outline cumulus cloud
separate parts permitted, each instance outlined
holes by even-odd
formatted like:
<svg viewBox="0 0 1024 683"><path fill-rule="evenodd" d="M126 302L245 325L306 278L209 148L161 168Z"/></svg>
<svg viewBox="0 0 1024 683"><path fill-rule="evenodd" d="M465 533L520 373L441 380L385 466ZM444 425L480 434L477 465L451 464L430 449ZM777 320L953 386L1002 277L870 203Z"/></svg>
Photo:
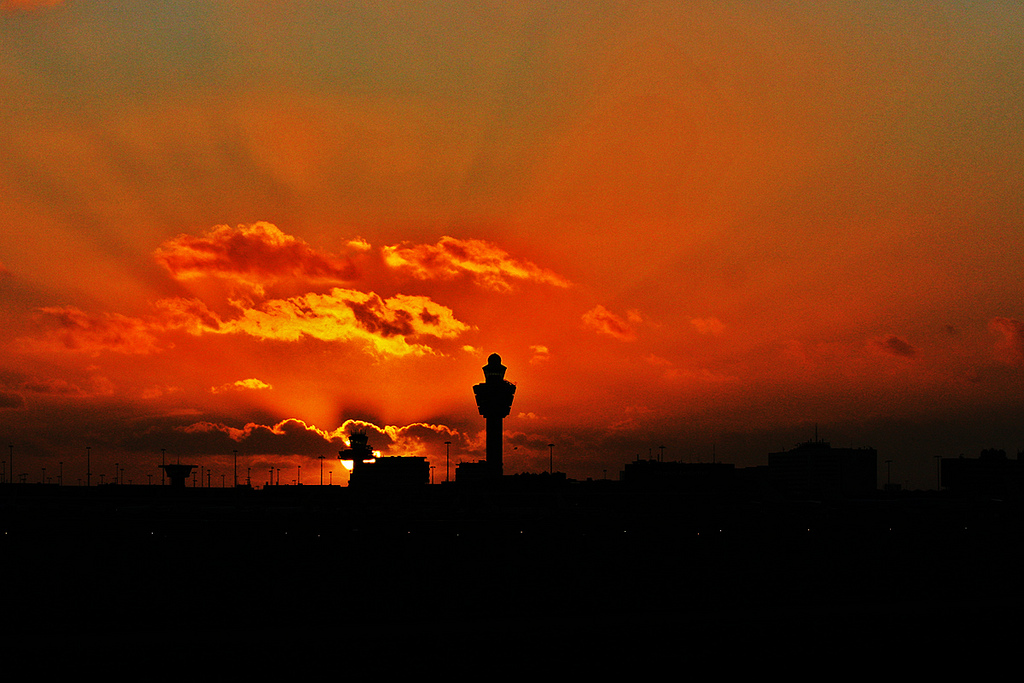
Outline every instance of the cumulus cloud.
<svg viewBox="0 0 1024 683"><path fill-rule="evenodd" d="M1000 335L994 351L1000 361L1010 365L1024 365L1024 322L1016 319L1004 317L996 317L991 320L989 324L990 329Z"/></svg>
<svg viewBox="0 0 1024 683"><path fill-rule="evenodd" d="M905 340L894 334L890 334L882 338L873 340L870 343L874 349L885 354L907 358L916 356L917 349Z"/></svg>
<svg viewBox="0 0 1024 683"><path fill-rule="evenodd" d="M375 450L387 452L394 455L415 456L437 459L443 458L444 450L442 445L445 440L454 441L462 435L456 430L446 425L421 422L413 423L404 426L390 425L379 426L370 422L352 419L344 422L337 432L349 435L356 431L363 431L368 434L370 446Z"/></svg>
<svg viewBox="0 0 1024 683"><path fill-rule="evenodd" d="M550 359L550 352L547 346L541 345L533 345L529 347L533 354L531 357L529 362L533 364L541 363Z"/></svg>
<svg viewBox="0 0 1024 683"><path fill-rule="evenodd" d="M281 455L329 453L331 448L338 448L342 443L342 435L338 432L328 432L298 419L290 418L271 425L249 423L239 428L216 422L202 421L175 428L178 432L190 436L190 446L193 451L213 453L221 453L236 449L242 450L247 454L268 454Z"/></svg>
<svg viewBox="0 0 1024 683"><path fill-rule="evenodd" d="M258 307L244 310L241 317L223 323L220 331L244 333L261 339L295 341L305 336L326 341L363 341L375 352L386 355L402 356L411 354L420 355L432 351L427 345L409 340L417 337L453 338L470 328L455 318L451 309L436 303L427 297L401 294L385 299L375 293L336 288L328 294L310 294L292 298L267 301Z"/></svg>
<svg viewBox="0 0 1024 683"><path fill-rule="evenodd" d="M172 298L156 301L154 315L141 318L112 314L91 315L72 307L55 307L40 309L47 329L40 339L22 340L25 345L46 350L55 348L97 354L103 350L128 354L147 354L163 350L158 335L171 331L182 331L197 336L204 334L243 334L260 339L295 342L307 337L324 341L363 341L372 352L392 356L422 355L433 351L423 338L452 339L470 328L456 318L452 310L424 296L400 294L386 299L374 293L335 288L328 294L310 294L284 299L273 299L257 304L235 302L237 317L222 318L197 299Z"/></svg>
<svg viewBox="0 0 1024 683"><path fill-rule="evenodd" d="M239 380L214 387L211 387L210 391L216 394L230 392L256 390L267 390L272 389L272 385L264 382L256 378L248 378L250 379Z"/></svg>
<svg viewBox="0 0 1024 683"><path fill-rule="evenodd" d="M269 222L258 222L233 228L225 225L217 226L201 237L183 234L164 243L154 254L155 259L167 269L174 278L182 280L210 276L228 279L262 292L265 286L284 279L337 283L350 281L357 276L356 267L350 258L318 251L302 240L286 234ZM358 239L353 242L360 251L370 247L364 240Z"/></svg>
<svg viewBox="0 0 1024 683"><path fill-rule="evenodd" d="M180 445L193 453L223 454L236 450L248 455L295 455L336 457L338 452L348 447L350 435L357 430L367 432L372 448L393 455L410 455L443 459L445 450L442 442L456 440L463 435L446 425L421 422L404 425L377 425L368 421L349 419L335 430L325 430L296 418L289 418L271 425L250 422L241 427L235 427L221 422L199 421L175 427L173 431L186 440Z"/></svg>
<svg viewBox="0 0 1024 683"><path fill-rule="evenodd" d="M498 291L509 291L513 281L531 281L562 287L569 287L569 281L549 270L540 267L528 261L514 258L497 246L486 241L470 239L465 240L444 235L435 245L411 245L403 244L383 247L382 251L385 263L392 268L408 272L420 279L450 279L466 275L482 286Z"/></svg>
<svg viewBox="0 0 1024 683"><path fill-rule="evenodd" d="M600 304L585 313L582 318L585 326L602 334L610 336L623 341L634 341L637 336L635 326L643 321L637 311L629 311L625 319L613 313Z"/></svg>

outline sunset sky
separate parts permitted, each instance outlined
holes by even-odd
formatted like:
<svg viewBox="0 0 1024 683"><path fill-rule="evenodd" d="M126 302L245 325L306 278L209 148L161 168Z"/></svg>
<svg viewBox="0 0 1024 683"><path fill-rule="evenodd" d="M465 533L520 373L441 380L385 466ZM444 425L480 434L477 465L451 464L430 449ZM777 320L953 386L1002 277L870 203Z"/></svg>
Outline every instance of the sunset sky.
<svg viewBox="0 0 1024 683"><path fill-rule="evenodd" d="M982 448L1024 449L1024 5L1018 2L420 2L0 0L0 446L26 480L84 480L86 447L91 448L94 485L117 464L135 484L158 479L161 451L231 479L232 451L260 486L272 467L307 484L348 481L336 456L354 429L365 429L382 454L427 456L443 480L447 440L454 462L483 458L483 424L471 393L489 353L499 352L518 391L505 427L505 473L547 470L551 442L556 468L575 478L613 476L638 455L751 466L818 433L834 445L878 448L880 484L892 459L892 479L914 488L935 488L936 456L977 455Z"/></svg>

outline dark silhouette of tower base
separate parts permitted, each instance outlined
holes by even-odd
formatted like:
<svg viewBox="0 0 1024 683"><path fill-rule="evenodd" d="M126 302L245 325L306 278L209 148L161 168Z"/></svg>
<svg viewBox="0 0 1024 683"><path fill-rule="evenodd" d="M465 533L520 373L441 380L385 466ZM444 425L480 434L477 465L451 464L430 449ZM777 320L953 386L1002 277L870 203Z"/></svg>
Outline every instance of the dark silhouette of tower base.
<svg viewBox="0 0 1024 683"><path fill-rule="evenodd" d="M187 479L196 465L168 464L160 466L165 472L170 481L170 486L178 488L184 488Z"/></svg>
<svg viewBox="0 0 1024 683"><path fill-rule="evenodd" d="M499 477L503 474L502 453L502 420L509 415L516 388L515 384L503 378L507 369L502 363L500 356L496 353L489 356L487 365L483 367L485 382L473 386L480 415L486 417L486 460L489 476Z"/></svg>

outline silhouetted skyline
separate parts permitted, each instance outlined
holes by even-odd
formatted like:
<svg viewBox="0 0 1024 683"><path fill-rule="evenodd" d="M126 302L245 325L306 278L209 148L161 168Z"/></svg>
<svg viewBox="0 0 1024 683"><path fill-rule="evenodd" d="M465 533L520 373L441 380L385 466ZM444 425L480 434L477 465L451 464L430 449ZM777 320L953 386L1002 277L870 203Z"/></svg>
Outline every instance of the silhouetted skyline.
<svg viewBox="0 0 1024 683"><path fill-rule="evenodd" d="M361 429L383 456L423 457L435 473L486 457L487 429L468 393L489 353L498 350L521 388L502 426L506 473L561 471L572 479L601 478L639 456L750 467L811 437L815 424L836 448L872 447L904 489L934 488L937 458L1024 449L1024 322L1019 257L1024 252L1023 9L1019 3L796 2L780 8L755 4L605 2L591 8L519 3L461 10L438 3L344 5L208 2L184 12L132 0L119 2L0 2L0 313L0 447L26 481L147 482L160 455L196 466L196 480L304 482L334 481L349 482L335 455Z"/></svg>

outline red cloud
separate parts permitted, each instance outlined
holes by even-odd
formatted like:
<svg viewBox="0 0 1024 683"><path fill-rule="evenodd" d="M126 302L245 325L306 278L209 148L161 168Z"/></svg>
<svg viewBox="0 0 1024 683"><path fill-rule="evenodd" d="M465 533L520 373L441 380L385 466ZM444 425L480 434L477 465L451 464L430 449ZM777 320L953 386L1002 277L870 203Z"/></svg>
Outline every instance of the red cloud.
<svg viewBox="0 0 1024 683"><path fill-rule="evenodd" d="M474 279L483 286L500 291L508 291L512 286L510 280L525 280L565 287L571 285L568 281L551 271L540 267L528 261L515 259L495 245L481 240L465 240L444 236L434 245L398 245L384 247L382 251L386 265L393 268L407 271L419 279L448 279L466 275Z"/></svg>
<svg viewBox="0 0 1024 683"><path fill-rule="evenodd" d="M608 335L623 341L634 341L637 335L634 325L642 320L636 311L628 311L626 320L608 310L600 304L583 315L583 321L586 326L600 333Z"/></svg>
<svg viewBox="0 0 1024 683"><path fill-rule="evenodd" d="M903 357L914 357L918 350L908 342L896 335L891 334L883 338L872 340L871 344L873 348L885 354Z"/></svg>
<svg viewBox="0 0 1024 683"><path fill-rule="evenodd" d="M0 409L16 409L24 407L25 403L24 398L19 394L0 389Z"/></svg>
<svg viewBox="0 0 1024 683"><path fill-rule="evenodd" d="M51 328L39 343L43 345L96 354L103 350L109 350L130 354L147 354L160 350L151 324L141 319L117 314L91 315L73 307L48 307L40 310Z"/></svg>
<svg viewBox="0 0 1024 683"><path fill-rule="evenodd" d="M1002 335L996 345L996 353L1000 360L1011 365L1024 365L1024 322L1012 318L996 317L989 322L990 329Z"/></svg>
<svg viewBox="0 0 1024 683"><path fill-rule="evenodd" d="M350 258L317 251L304 241L284 233L274 225L266 222L258 222L251 225L240 225L236 228L217 226L202 237L183 234L165 243L153 255L177 279L186 279L208 276L230 279L260 291L267 285L283 279L294 279L312 281L343 282L353 280L358 272Z"/></svg>
<svg viewBox="0 0 1024 683"><path fill-rule="evenodd" d="M73 307L49 307L40 309L44 326L49 327L39 339L22 340L26 345L46 350L58 349L97 354L102 351L141 355L161 351L164 347L159 343L158 335L169 330L183 330L193 335L220 331L224 323L199 300L176 298L156 301L157 314L143 318L125 316L120 314L90 314Z"/></svg>

